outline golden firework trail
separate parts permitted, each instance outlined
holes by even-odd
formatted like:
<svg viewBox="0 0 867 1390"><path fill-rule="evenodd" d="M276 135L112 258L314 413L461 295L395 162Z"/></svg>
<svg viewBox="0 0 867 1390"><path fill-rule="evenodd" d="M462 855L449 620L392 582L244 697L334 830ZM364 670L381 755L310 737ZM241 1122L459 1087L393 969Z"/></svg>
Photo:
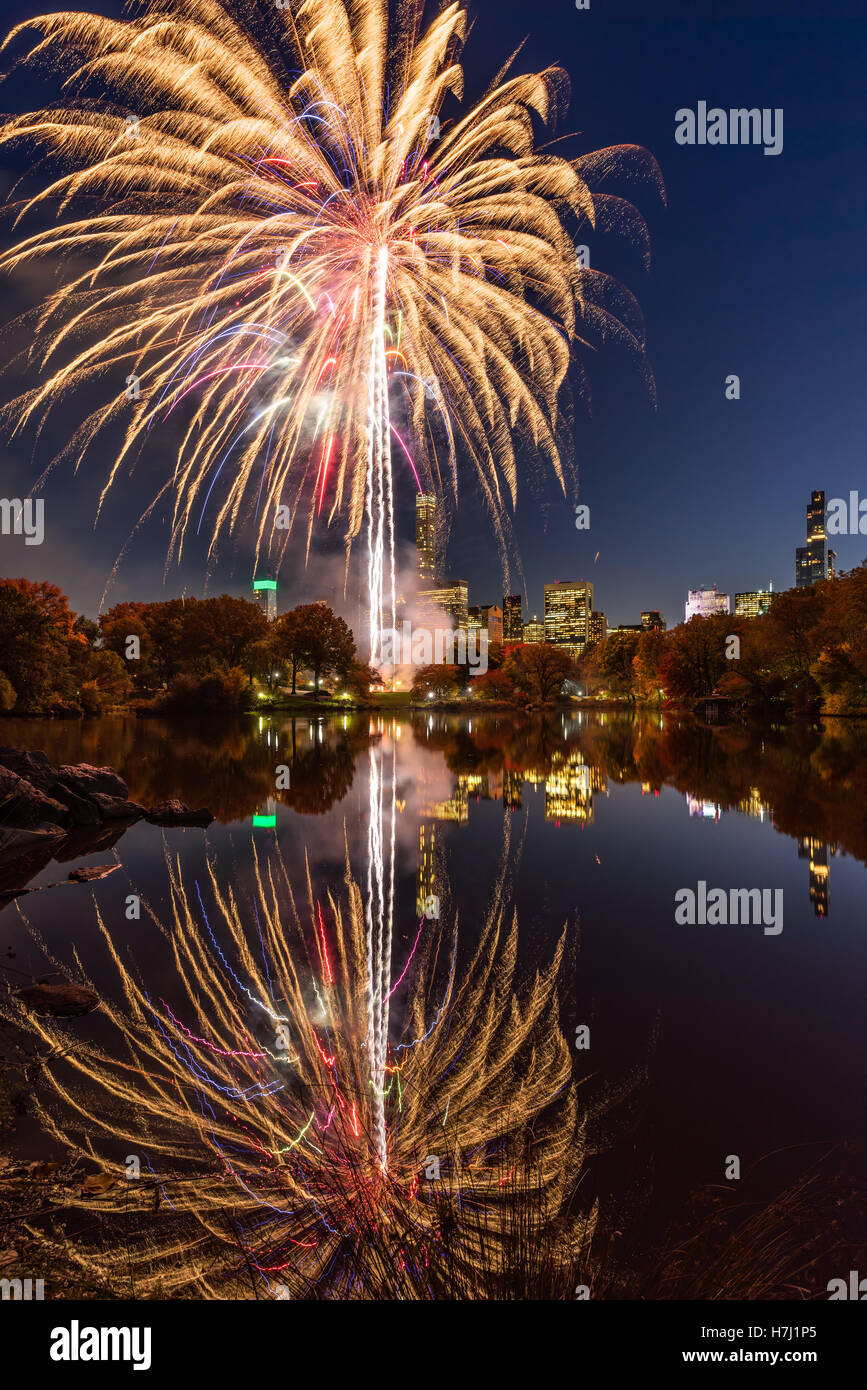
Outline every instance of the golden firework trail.
<svg viewBox="0 0 867 1390"><path fill-rule="evenodd" d="M54 212L54 224L23 239L0 258L7 272L42 259L60 265L61 284L36 314L25 355L44 369L41 383L6 411L14 430L38 423L86 382L106 398L72 435L67 450L78 468L102 431L114 426L117 444L99 502L167 419L180 433L173 463L145 516L166 496L173 518L167 561L180 557L190 529L208 536L211 557L220 535L253 526L257 551L282 556L297 517L306 515L306 551L317 520L345 517L347 548L367 523L372 659L394 618L393 453L411 486L458 494L458 455L467 461L493 518L507 570L505 501L517 497L516 439L525 438L531 458L547 458L565 491L567 465L557 441L573 345L616 335L642 355L644 327L632 295L577 259L573 238L583 225L622 226L644 243L644 223L629 203L590 189L630 154L657 181L654 161L633 146L605 150L570 161L538 147L534 122L552 122L564 104L568 83L561 69L510 77L508 63L475 106L451 117L463 95L464 6L453 2L424 24L424 0L405 0L390 19L387 0L310 0L290 7L215 0L156 1L123 22L75 11L49 14L14 28L4 46L31 45L20 61L47 62L64 73L63 100L53 108L7 120L0 141L22 144L61 166L36 195L16 205L19 220Z"/></svg>
<svg viewBox="0 0 867 1390"><path fill-rule="evenodd" d="M158 966L151 941L147 979L135 961L143 943L126 953L97 909L102 938L122 989L103 1006L110 1028L70 1043L63 1024L28 1013L25 1025L48 1050L34 1104L43 1125L62 1145L88 1153L117 1184L107 1192L81 1193L80 1206L139 1217L134 1252L119 1237L104 1249L73 1248L73 1257L115 1286L132 1258L136 1296L250 1297L251 1279L257 1296L456 1297L495 1273L508 1276L510 1227L517 1194L528 1192L536 1230L556 1225L566 1268L592 1229L593 1217L570 1223L568 1208L587 1151L567 1041L559 1025L559 976L566 946L565 931L548 962L527 978L517 968L518 921L507 892L507 844L491 900L469 950L459 951L457 919L444 910L440 921L423 920L389 993L398 1001L390 1039L370 978L370 920L347 860L343 889L318 898L309 869L298 895L279 853L254 857L255 877L249 902L225 886L212 861L200 884L167 855L171 908L165 920L147 908L172 967ZM385 1086L378 1095L369 1050L382 1042ZM387 1163L382 1163L380 1114L384 1114ZM136 1157L142 1174L136 1181L125 1176Z"/></svg>

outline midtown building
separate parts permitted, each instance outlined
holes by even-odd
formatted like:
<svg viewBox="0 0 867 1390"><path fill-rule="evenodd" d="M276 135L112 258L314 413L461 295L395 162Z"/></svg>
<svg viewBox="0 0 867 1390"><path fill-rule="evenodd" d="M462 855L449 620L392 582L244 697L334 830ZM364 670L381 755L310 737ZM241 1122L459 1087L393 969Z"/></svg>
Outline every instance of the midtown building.
<svg viewBox="0 0 867 1390"><path fill-rule="evenodd" d="M489 644L502 644L504 629L504 616L502 608L497 604L481 605L480 610L482 621L482 626L487 628Z"/></svg>
<svg viewBox="0 0 867 1390"><path fill-rule="evenodd" d="M419 493L416 498L416 540L417 574L420 580L433 582L436 577L436 500L433 494Z"/></svg>
<svg viewBox="0 0 867 1390"><path fill-rule="evenodd" d="M502 644L503 638L503 610L498 603L474 603L467 611L467 632L488 632L488 644Z"/></svg>
<svg viewBox="0 0 867 1390"><path fill-rule="evenodd" d="M666 631L666 622L664 617L659 610L645 610L641 612L641 629L647 631L655 631L662 632Z"/></svg>
<svg viewBox="0 0 867 1390"><path fill-rule="evenodd" d="M591 582L579 580L575 581L558 581L544 586L544 628L546 641L567 648L572 656L580 655L589 640L589 621L593 608L593 586Z"/></svg>
<svg viewBox="0 0 867 1390"><path fill-rule="evenodd" d="M505 644L522 642L524 639L523 628L522 595L504 595L503 610L503 640Z"/></svg>
<svg viewBox="0 0 867 1390"><path fill-rule="evenodd" d="M589 616L588 625L588 645L593 645L605 639L607 632L607 625L605 615L602 611L592 611Z"/></svg>
<svg viewBox="0 0 867 1390"><path fill-rule="evenodd" d="M501 644L503 640L503 620L502 609L497 605L475 605L468 608L467 625L468 633L483 630L487 631L489 644Z"/></svg>
<svg viewBox="0 0 867 1390"><path fill-rule="evenodd" d="M795 581L797 587L807 587L827 577L825 492L813 491L807 511L806 545L796 549Z"/></svg>
<svg viewBox="0 0 867 1390"><path fill-rule="evenodd" d="M718 593L716 584L709 588L704 588L688 591L688 597L685 607L685 622L696 616L707 617L721 614L728 615L731 611L729 595Z"/></svg>
<svg viewBox="0 0 867 1390"><path fill-rule="evenodd" d="M537 615L533 615L533 619L526 622L523 628L523 641L527 644L538 644L542 643L546 640L545 627L544 622L539 620Z"/></svg>
<svg viewBox="0 0 867 1390"><path fill-rule="evenodd" d="M433 610L442 610L448 614L456 628L466 630L468 625L468 583L462 580L452 580L437 586L418 589L419 608L433 617L437 616Z"/></svg>
<svg viewBox="0 0 867 1390"><path fill-rule="evenodd" d="M267 577L254 578L253 585L254 597L263 606L268 622L275 621L277 614L277 582L271 571Z"/></svg>
<svg viewBox="0 0 867 1390"><path fill-rule="evenodd" d="M750 591L735 594L735 616L751 618L761 616L768 611L772 603L777 596L771 586L766 590Z"/></svg>

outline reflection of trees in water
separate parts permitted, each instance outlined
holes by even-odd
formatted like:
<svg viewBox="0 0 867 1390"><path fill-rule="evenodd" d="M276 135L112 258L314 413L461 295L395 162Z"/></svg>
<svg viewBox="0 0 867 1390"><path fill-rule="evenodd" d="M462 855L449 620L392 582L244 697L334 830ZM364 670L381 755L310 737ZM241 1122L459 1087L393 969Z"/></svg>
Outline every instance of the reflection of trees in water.
<svg viewBox="0 0 867 1390"><path fill-rule="evenodd" d="M134 1247L113 1243L76 1253L85 1269L118 1277L131 1259L137 1296L266 1296L282 1285L294 1297L482 1297L535 1277L563 1296L596 1217L573 1206L587 1146L568 1045L559 1023L559 982L568 942L565 930L548 960L526 979L518 969L518 921L509 900L505 855L489 907L471 945L463 944L459 921L445 906L439 921L421 923L394 969L391 1036L386 1069L387 1165L378 1159L368 1042L368 950L362 894L347 868L342 890L291 882L280 856L256 857L255 887L248 904L210 867L205 883L191 882L171 860L171 913L164 921L150 914L172 957L174 981L157 992L138 962L125 961L102 917L98 925L122 986L123 1004L105 1004L113 1037L105 1044L81 1043L43 1068L49 1099L36 1102L40 1120L55 1137L117 1168L117 1156L140 1155L143 1176L81 1203L94 1211L124 1210L135 1231ZM28 1027L49 1051L66 1048L67 1034L51 1020L29 1016Z"/></svg>
<svg viewBox="0 0 867 1390"><path fill-rule="evenodd" d="M656 787L669 785L682 792L731 810L751 800L766 805L777 830L789 836L837 844L867 863L867 726L858 720L827 719L817 726L804 721L781 728L755 729L736 727L710 730L689 719L666 717L660 730L658 717L594 716L579 724L575 715L519 721L474 715L471 733L464 721L444 720L432 729L418 725L415 737L427 747L439 750L454 774L512 771L542 775L551 771L557 758L574 751L609 779L619 782L637 781Z"/></svg>
<svg viewBox="0 0 867 1390"><path fill-rule="evenodd" d="M51 728L40 724L38 741L52 761L110 764L128 781L130 798L146 807L174 796L194 807L207 806L221 822L246 819L270 795L306 814L322 814L343 799L352 785L356 756L370 744L366 720L323 721L300 718L262 720L252 716L239 719L106 719ZM275 791L275 766L282 761L291 768L290 787L282 792ZM34 746L33 730L12 733L25 746ZM270 729L274 736L270 745L263 730Z"/></svg>

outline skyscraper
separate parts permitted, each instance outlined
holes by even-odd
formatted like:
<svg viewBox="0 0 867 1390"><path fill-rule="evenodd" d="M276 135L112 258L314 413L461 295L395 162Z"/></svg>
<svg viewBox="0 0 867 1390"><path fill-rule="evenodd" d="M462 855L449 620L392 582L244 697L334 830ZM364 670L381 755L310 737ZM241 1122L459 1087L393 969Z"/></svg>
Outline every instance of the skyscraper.
<svg viewBox="0 0 867 1390"><path fill-rule="evenodd" d="M594 610L590 614L588 620L588 644L595 644L604 640L607 634L607 624L604 612Z"/></svg>
<svg viewBox="0 0 867 1390"><path fill-rule="evenodd" d="M263 604L268 622L274 621L277 615L277 581L270 573L268 577L254 579L253 584L254 595L259 602Z"/></svg>
<svg viewBox="0 0 867 1390"><path fill-rule="evenodd" d="M486 628L490 644L502 644L504 627L503 618L503 611L498 604L482 605L480 610L482 621L482 627Z"/></svg>
<svg viewBox="0 0 867 1390"><path fill-rule="evenodd" d="M546 640L545 626L544 622L539 621L534 613L532 620L528 620L524 625L523 632L523 639L524 643L533 645L541 643Z"/></svg>
<svg viewBox="0 0 867 1390"><path fill-rule="evenodd" d="M466 630L468 622L468 586L465 580L451 580L431 588L420 588L418 592L419 607L422 615L437 618L436 610L444 610L453 621L456 628Z"/></svg>
<svg viewBox="0 0 867 1390"><path fill-rule="evenodd" d="M593 584L588 581L558 581L544 586L544 618L545 640L569 648L571 655L579 655L589 640L589 620L593 607Z"/></svg>
<svg viewBox="0 0 867 1390"><path fill-rule="evenodd" d="M523 641L523 630L522 595L505 595L503 605L503 643L519 643Z"/></svg>
<svg viewBox="0 0 867 1390"><path fill-rule="evenodd" d="M806 587L827 577L825 510L825 491L814 490L812 494L810 503L807 508L807 517L806 546L796 548L796 587Z"/></svg>
<svg viewBox="0 0 867 1390"><path fill-rule="evenodd" d="M711 587L688 591L688 599L685 606L685 621L689 622L692 617L699 616L704 617L730 613L730 595L718 593L717 585Z"/></svg>
<svg viewBox="0 0 867 1390"><path fill-rule="evenodd" d="M433 583L436 577L436 500L433 494L419 493L416 498L416 530L417 574L420 579Z"/></svg>
<svg viewBox="0 0 867 1390"><path fill-rule="evenodd" d="M666 629L666 622L659 610L645 610L641 612L641 629L646 630L664 632Z"/></svg>
<svg viewBox="0 0 867 1390"><path fill-rule="evenodd" d="M766 613L777 596L771 587L766 590L751 591L736 593L734 612L736 616L747 617L754 617L761 616Z"/></svg>

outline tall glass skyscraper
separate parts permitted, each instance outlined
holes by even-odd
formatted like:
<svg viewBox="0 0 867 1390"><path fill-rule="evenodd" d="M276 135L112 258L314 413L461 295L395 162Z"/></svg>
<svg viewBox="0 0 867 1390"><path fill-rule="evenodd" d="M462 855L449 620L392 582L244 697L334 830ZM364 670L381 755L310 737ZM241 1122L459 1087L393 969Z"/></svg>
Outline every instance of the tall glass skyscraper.
<svg viewBox="0 0 867 1390"><path fill-rule="evenodd" d="M436 500L433 494L419 493L416 498L416 530L417 574L419 579L431 582L436 579Z"/></svg>
<svg viewBox="0 0 867 1390"><path fill-rule="evenodd" d="M522 595L504 595L503 610L503 639L504 643L514 642L519 643L523 641L523 632Z"/></svg>
<svg viewBox="0 0 867 1390"><path fill-rule="evenodd" d="M574 649L572 654L577 656L589 640L589 620L593 607L593 586L591 582L580 580L576 581L558 581L544 586L544 616L545 640Z"/></svg>
<svg viewBox="0 0 867 1390"><path fill-rule="evenodd" d="M796 587L808 586L827 577L826 537L825 520L826 513L825 502L825 495L823 491L813 491L807 510L807 545L796 549Z"/></svg>

